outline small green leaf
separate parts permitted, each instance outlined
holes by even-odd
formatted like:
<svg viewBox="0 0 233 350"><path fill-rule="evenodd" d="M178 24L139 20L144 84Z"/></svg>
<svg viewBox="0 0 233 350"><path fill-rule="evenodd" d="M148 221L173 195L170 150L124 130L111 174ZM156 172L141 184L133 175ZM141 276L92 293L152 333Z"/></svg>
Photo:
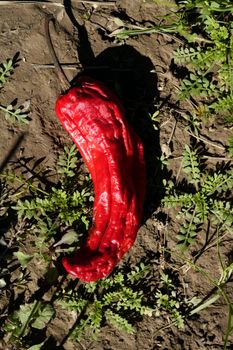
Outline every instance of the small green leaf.
<svg viewBox="0 0 233 350"><path fill-rule="evenodd" d="M34 255L29 255L24 253L20 251L16 252L13 253L13 254L18 260L22 267L26 267L31 260L32 260L33 256Z"/></svg>
<svg viewBox="0 0 233 350"><path fill-rule="evenodd" d="M55 245L54 243L54 247L55 247L62 244L66 244L70 245L73 244L73 243L78 241L79 237L77 233L73 230L69 230Z"/></svg>
<svg viewBox="0 0 233 350"><path fill-rule="evenodd" d="M17 311L17 315L20 321L23 326L27 323L30 316L34 307L36 302L29 304L20 305L20 308L18 312Z"/></svg>
<svg viewBox="0 0 233 350"><path fill-rule="evenodd" d="M41 342L43 343L36 344L27 349L28 350L40 350L44 344L46 342Z"/></svg>
<svg viewBox="0 0 233 350"><path fill-rule="evenodd" d="M46 304L40 311L40 313L38 317L36 319L32 324L32 328L33 327L37 329L43 329L51 319L54 315L55 312L53 308L50 304Z"/></svg>
<svg viewBox="0 0 233 350"><path fill-rule="evenodd" d="M13 123L28 124L29 122L29 116L30 112L28 111L24 111L24 110L23 106L19 106L19 108L14 109L14 108L11 104L7 106L0 105L0 111L1 109L4 113L5 111L5 119Z"/></svg>
<svg viewBox="0 0 233 350"><path fill-rule="evenodd" d="M124 27L124 22L120 19L116 17L114 17L114 21L117 26L120 27Z"/></svg>

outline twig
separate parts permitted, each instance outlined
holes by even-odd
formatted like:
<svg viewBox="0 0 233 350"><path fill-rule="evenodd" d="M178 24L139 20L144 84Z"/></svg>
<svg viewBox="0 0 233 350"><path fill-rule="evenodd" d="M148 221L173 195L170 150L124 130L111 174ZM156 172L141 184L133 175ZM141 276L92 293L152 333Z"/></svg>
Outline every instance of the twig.
<svg viewBox="0 0 233 350"><path fill-rule="evenodd" d="M171 122L172 117L170 116L167 120L160 124L160 129L163 128L163 127ZM159 109L160 111L160 108Z"/></svg>
<svg viewBox="0 0 233 350"><path fill-rule="evenodd" d="M52 5L62 7L64 7L64 5L60 3L56 2L44 1L15 1L11 0L9 1L0 1L0 5L13 5L11 4L18 5L35 5Z"/></svg>
<svg viewBox="0 0 233 350"><path fill-rule="evenodd" d="M65 74L59 62L53 46L50 34L49 25L51 20L54 19L53 16L54 15L46 15L45 20L45 30L46 38L49 50L52 57L57 74L61 84L62 88L64 91L70 88L70 84L68 79Z"/></svg>
<svg viewBox="0 0 233 350"><path fill-rule="evenodd" d="M0 1L0 5L13 5L11 4L18 5L36 5L46 5L64 7L64 6L62 3L54 1L31 1L11 0L9 1ZM72 0L75 2L90 4L94 5L109 6L116 6L116 2L114 1L110 1L104 2L106 1L100 1L82 0Z"/></svg>
<svg viewBox="0 0 233 350"><path fill-rule="evenodd" d="M225 147L219 145L213 142L208 140L204 137L202 136L198 136L187 130L186 131L187 133L198 140L200 140L204 142L205 143L217 148L222 150L225 151Z"/></svg>
<svg viewBox="0 0 233 350"><path fill-rule="evenodd" d="M233 159L228 157L223 157L207 156L204 155L200 158L206 159L210 159L218 161L218 160L227 161L232 161ZM180 175L181 169L182 169L183 161L181 161L176 177L176 182L177 182ZM182 159L183 157L182 155L180 156L168 158L169 160L173 160Z"/></svg>
<svg viewBox="0 0 233 350"><path fill-rule="evenodd" d="M116 1L99 1L83 0L72 0L75 2L79 2L88 4L97 5L110 6L114 6L116 5Z"/></svg>
<svg viewBox="0 0 233 350"><path fill-rule="evenodd" d="M207 155L202 155L201 158L205 159L209 159L218 161L218 160L222 161L220 160L227 161L233 161L233 158L231 157L224 157L223 155L223 157ZM180 156L172 157L169 158L169 160L175 160L180 159L184 156L181 155Z"/></svg>
<svg viewBox="0 0 233 350"><path fill-rule="evenodd" d="M82 66L76 63L59 63L60 65L63 69L74 70L81 69L79 70L85 69ZM31 65L37 68L48 69L56 69L56 66L53 64L33 64ZM86 69L109 69L109 66L87 66Z"/></svg>
<svg viewBox="0 0 233 350"><path fill-rule="evenodd" d="M171 142L174 135L177 123L177 121L175 118L175 122L172 129L169 139L167 142L168 147L169 146Z"/></svg>
<svg viewBox="0 0 233 350"><path fill-rule="evenodd" d="M180 174L183 164L183 160L181 160L181 161L176 177L176 182L177 184Z"/></svg>
<svg viewBox="0 0 233 350"><path fill-rule="evenodd" d="M233 161L233 158L231 157L224 157L210 156L202 156L202 158L206 159L210 159L218 161L218 160Z"/></svg>
<svg viewBox="0 0 233 350"><path fill-rule="evenodd" d="M80 69L80 70L84 68L80 65L76 63L60 63L60 65L63 69L74 70ZM53 64L40 64L32 63L31 65L34 67L38 68L47 69L56 69L55 65Z"/></svg>
<svg viewBox="0 0 233 350"><path fill-rule="evenodd" d="M107 70L115 72L132 72L132 69L128 68L113 68L109 66L105 65L101 66L86 66L85 69L92 70ZM77 63L59 63L62 68L62 69L73 70L83 70L84 68L83 66ZM34 67L44 69L56 69L55 65L50 63L48 64L40 64L32 63L31 65Z"/></svg>
<svg viewBox="0 0 233 350"><path fill-rule="evenodd" d="M223 239L226 238L224 237L229 235L229 231L227 232L225 232L220 238L216 238L213 242L208 245L206 245L206 246L201 253L202 254L203 254L208 250L212 248L216 247L217 242L218 244L218 239L220 239L220 242L223 242ZM194 261L195 263L198 257L199 259L199 256L197 255L195 256L194 257ZM232 238L230 241L232 242ZM228 240L227 241L228 243Z"/></svg>
<svg viewBox="0 0 233 350"><path fill-rule="evenodd" d="M207 144L208 144L221 150L224 151L226 150L224 146L219 145L219 142L217 145L217 142L211 141L210 141L206 138L203 136L202 135L198 136L186 129L184 130L191 136L197 139L198 140L200 140ZM171 118L170 118L161 125L163 126L171 121ZM180 109L178 109L178 111L182 116L182 110Z"/></svg>

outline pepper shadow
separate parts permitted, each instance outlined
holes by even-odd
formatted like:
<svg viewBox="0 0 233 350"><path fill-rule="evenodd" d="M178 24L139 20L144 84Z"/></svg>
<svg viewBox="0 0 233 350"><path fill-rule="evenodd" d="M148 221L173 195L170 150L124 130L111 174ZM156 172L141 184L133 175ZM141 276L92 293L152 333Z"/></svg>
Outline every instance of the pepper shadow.
<svg viewBox="0 0 233 350"><path fill-rule="evenodd" d="M117 46L110 43L111 47L107 48L95 57L90 44L85 26L79 24L72 11L70 4L70 0L65 0L64 4L66 12L72 23L78 31L79 37L79 44L77 51L80 63L83 67L83 71L76 76L70 84L74 86L77 80L80 76L88 76L103 83L120 98L125 110L127 120L141 139L144 145L147 173L147 194L144 215L144 220L151 216L151 213L159 206L163 192L161 167L158 159L161 155L159 139L159 130L156 130L151 119L151 115L155 112L159 97L159 92L157 86L157 76L154 65L150 59L142 54L133 47L129 45L121 45Z"/></svg>

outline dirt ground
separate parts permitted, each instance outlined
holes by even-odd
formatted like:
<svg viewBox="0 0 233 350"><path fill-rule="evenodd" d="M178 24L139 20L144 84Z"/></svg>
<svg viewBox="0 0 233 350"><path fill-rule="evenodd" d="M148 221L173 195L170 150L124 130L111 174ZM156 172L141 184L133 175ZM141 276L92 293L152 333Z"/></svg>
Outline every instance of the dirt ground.
<svg viewBox="0 0 233 350"><path fill-rule="evenodd" d="M161 178L155 179L160 170L156 168L156 164L150 161L161 155L161 151L169 138L174 125L176 108L185 108L177 105L177 87L180 79L172 67L173 50L180 45L172 36L159 34L145 35L129 38L126 43L117 43L107 35L118 28L117 18L132 24L149 25L160 22L162 16L171 10L171 6L165 6L161 2L142 0L119 0L112 4L101 5L93 9L90 5L77 2L69 19L69 1L65 1L68 9L66 13L62 7L36 4L32 5L0 6L0 63L19 52L21 60L11 79L1 91L1 103L6 104L17 98L19 103L30 101L31 120L28 126L15 127L1 116L0 162L2 162L18 138L23 134L23 139L14 156L15 160L21 157L44 157L48 168L54 167L58 153L71 140L59 123L54 112L54 106L57 96L62 92L54 67L44 66L53 63L46 42L44 21L46 13L53 13L59 24L56 32L51 26L52 38L60 63L73 63L72 69L64 69L71 82L79 74L87 74L104 82L118 93L124 104L129 121L144 141L149 175L155 182L158 189ZM147 350L213 350L222 349L227 322L227 310L223 300L219 299L216 303L186 323L184 329L178 329L174 326L161 328L168 322L163 316L146 317L136 325L137 331L134 335L122 334L112 327L105 327L96 341L84 338L79 344L73 345L68 341L64 346L65 350L83 349L98 350L142 349ZM169 221L164 220L158 215L161 196L148 191L144 223L138 234L137 241L129 254L136 262L142 256L160 251L162 245L173 249L178 224L172 214ZM167 261L161 253L158 259L159 269L172 267L176 269L183 289L188 297L204 297L212 288L201 275L185 267L176 257L170 257ZM178 121L172 141L174 159L171 163L172 170L175 174L181 165L179 159L185 143L189 143L189 136ZM63 339L68 326L72 320L67 318L67 325L63 314L57 316L50 325L48 331L53 338L51 349L55 348L55 341ZM217 129L208 123L203 129L203 134L225 146L229 132L220 122ZM207 269L212 276L220 276L215 255L211 249L199 259L199 264ZM154 130L146 116L154 111L163 102L160 132ZM232 242L223 248L227 261L227 255L232 249ZM209 154L219 155L215 148L209 146ZM200 237L195 250L203 243L204 237ZM233 337L231 337L228 349L233 349Z"/></svg>

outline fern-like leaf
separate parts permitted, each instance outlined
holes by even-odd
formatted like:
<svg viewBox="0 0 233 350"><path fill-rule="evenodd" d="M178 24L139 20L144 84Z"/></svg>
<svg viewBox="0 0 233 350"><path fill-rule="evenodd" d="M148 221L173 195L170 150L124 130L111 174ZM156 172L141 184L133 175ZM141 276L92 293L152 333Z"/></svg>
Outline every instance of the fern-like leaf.
<svg viewBox="0 0 233 350"><path fill-rule="evenodd" d="M183 169L184 171L189 177L190 182L195 184L197 187L199 180L200 182L200 170L199 166L198 157L196 151L191 149L188 145L185 145L185 149L183 153Z"/></svg>
<svg viewBox="0 0 233 350"><path fill-rule="evenodd" d="M62 308L66 310L75 311L78 313L82 312L82 310L86 307L88 302L84 299L76 296L77 295L72 295L71 291L70 293L67 294L58 299L57 302Z"/></svg>
<svg viewBox="0 0 233 350"><path fill-rule="evenodd" d="M210 80L205 75L202 71L195 71L194 73L190 73L189 77L183 80L181 84L179 97L181 100L185 99L189 99L191 96L196 97L210 98L214 98L217 93L216 85Z"/></svg>
<svg viewBox="0 0 233 350"><path fill-rule="evenodd" d="M31 113L27 110L25 110L23 106L20 106L16 108L14 108L12 104L10 104L7 106L0 105L0 110L2 110L5 114L5 119L8 121L13 122L11 123L27 124L29 123L29 115Z"/></svg>
<svg viewBox="0 0 233 350"><path fill-rule="evenodd" d="M164 197L163 202L167 208L174 208L178 206L187 207L189 207L193 205L193 198L192 194L184 193L178 193L175 191L174 190L172 194L168 194Z"/></svg>
<svg viewBox="0 0 233 350"><path fill-rule="evenodd" d="M209 196L213 195L216 192L220 194L229 190L232 190L233 186L233 175L232 171L230 171L224 174L222 173L215 173L212 175L207 175L204 180L202 184L201 192L204 193Z"/></svg>
<svg viewBox="0 0 233 350"><path fill-rule="evenodd" d="M228 140L229 145L228 150L229 154L233 157L233 135L231 135Z"/></svg>
<svg viewBox="0 0 233 350"><path fill-rule="evenodd" d="M77 160L78 162L77 156L78 152L76 147L75 144L70 147L70 148L66 146L64 148L64 154L59 157L57 164L58 173L64 177L72 178L75 174L74 170L77 168Z"/></svg>
<svg viewBox="0 0 233 350"><path fill-rule="evenodd" d="M119 330L124 331L130 334L134 333L135 331L134 327L124 318L118 314L109 309L105 312L105 316L107 321L108 322L119 329Z"/></svg>
<svg viewBox="0 0 233 350"><path fill-rule="evenodd" d="M198 48L196 49L192 47L181 47L177 49L176 49L173 54L174 54L174 62L179 65L182 65L191 63L197 56L201 55L201 51L200 47L196 47ZM199 58L200 60L200 57Z"/></svg>
<svg viewBox="0 0 233 350"><path fill-rule="evenodd" d="M213 222L216 225L220 225L224 231L224 229L233 232L233 208L232 204L228 201L226 201L215 200L211 201L212 204L211 211L214 215Z"/></svg>
<svg viewBox="0 0 233 350"><path fill-rule="evenodd" d="M131 284L134 284L144 278L146 278L145 277L149 271L150 270L149 267L142 263L141 262L139 266L135 266L127 275L127 280L131 282Z"/></svg>
<svg viewBox="0 0 233 350"><path fill-rule="evenodd" d="M142 303L142 296L141 292L135 292L131 289L124 286L121 290L117 291L110 292L105 294L103 298L103 301L105 305L114 305L117 311L118 310L124 309L125 310L130 309L128 310L133 310L140 311L140 310Z"/></svg>
<svg viewBox="0 0 233 350"><path fill-rule="evenodd" d="M7 59L4 63L0 64L0 89L2 88L6 81L14 71L14 70L17 66L19 61L21 60L19 57L20 53L18 52L17 52L12 59Z"/></svg>
<svg viewBox="0 0 233 350"><path fill-rule="evenodd" d="M178 234L176 237L178 241L177 245L180 250L183 251L187 250L190 244L194 242L197 235L199 231L200 226L203 222L200 212L199 213L196 204L193 208L187 209L183 209L179 212L178 216L181 220L181 223Z"/></svg>

